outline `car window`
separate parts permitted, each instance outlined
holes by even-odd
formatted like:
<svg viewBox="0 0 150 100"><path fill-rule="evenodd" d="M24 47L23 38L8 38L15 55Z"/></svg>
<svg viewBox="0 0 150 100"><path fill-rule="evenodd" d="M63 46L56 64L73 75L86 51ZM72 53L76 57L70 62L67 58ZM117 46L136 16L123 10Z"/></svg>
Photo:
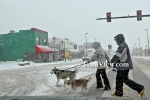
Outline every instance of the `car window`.
<svg viewBox="0 0 150 100"><path fill-rule="evenodd" d="M139 99L138 93L141 89L140 85L137 92L125 86L117 85L113 83L119 82L116 84L124 84L118 80L119 79L125 80L123 82L131 83L128 77L144 85L146 89L143 100L150 100L150 84L150 59L150 45L149 41L150 35L150 0L0 0L0 75L0 100L24 100L50 100L54 99L59 100L69 99L75 100L80 99L89 100L93 99L106 100L115 100L115 98L110 94L115 92L115 86L118 94L123 96L116 100L121 99L135 100ZM117 48L120 51L126 51L122 56L116 55ZM139 86L133 84L129 84L127 85L134 88ZM131 67L133 64L133 70L129 71ZM79 79L84 79L81 83L81 80L75 81ZM83 81L88 85L83 85ZM110 83L111 89L109 87L108 81ZM109 88L109 92L104 90ZM115 69L119 69L118 73ZM104 81L96 82L104 79ZM101 77L102 76L104 72L105 76ZM121 34L120 35L116 37L117 34ZM112 61L116 62L114 65ZM116 82L116 75L118 77ZM78 87L77 83L81 85ZM120 46L125 48L121 49ZM9 99L12 95L13 98ZM125 78L123 74L126 74ZM104 88L102 89L97 89L98 88ZM124 93L123 95L122 89Z"/></svg>

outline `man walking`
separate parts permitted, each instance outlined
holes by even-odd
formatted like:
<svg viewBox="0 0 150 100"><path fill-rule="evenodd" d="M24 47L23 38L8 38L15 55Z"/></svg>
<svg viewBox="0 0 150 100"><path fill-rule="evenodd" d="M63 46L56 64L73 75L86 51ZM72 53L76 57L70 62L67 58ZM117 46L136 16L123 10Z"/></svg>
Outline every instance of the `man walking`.
<svg viewBox="0 0 150 100"><path fill-rule="evenodd" d="M144 86L135 82L130 79L129 80L128 74L130 69L133 69L132 60L130 55L130 51L127 44L126 45L125 39L123 34L119 34L115 36L114 39L116 42L118 46L118 49L117 49L115 54L111 60L110 63L114 63L116 68L117 68L118 72L117 70L116 83L116 88L115 93L111 94L113 96L119 96L119 97L123 96L123 82L131 88L139 93L139 96L142 97L144 93L144 88L145 90Z"/></svg>

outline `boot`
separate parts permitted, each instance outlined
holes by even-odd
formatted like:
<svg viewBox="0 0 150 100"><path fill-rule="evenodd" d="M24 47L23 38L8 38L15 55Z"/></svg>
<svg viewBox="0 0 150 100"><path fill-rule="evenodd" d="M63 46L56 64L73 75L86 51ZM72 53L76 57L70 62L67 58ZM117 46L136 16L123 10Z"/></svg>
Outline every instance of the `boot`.
<svg viewBox="0 0 150 100"><path fill-rule="evenodd" d="M105 85L104 91L105 90L111 90L111 89L110 85Z"/></svg>
<svg viewBox="0 0 150 100"><path fill-rule="evenodd" d="M142 90L139 94L139 95L141 98L144 94L145 87L144 89L144 86Z"/></svg>
<svg viewBox="0 0 150 100"><path fill-rule="evenodd" d="M103 88L103 86L97 86L94 88Z"/></svg>
<svg viewBox="0 0 150 100"><path fill-rule="evenodd" d="M115 94L117 93L112 93L111 96L122 97Z"/></svg>

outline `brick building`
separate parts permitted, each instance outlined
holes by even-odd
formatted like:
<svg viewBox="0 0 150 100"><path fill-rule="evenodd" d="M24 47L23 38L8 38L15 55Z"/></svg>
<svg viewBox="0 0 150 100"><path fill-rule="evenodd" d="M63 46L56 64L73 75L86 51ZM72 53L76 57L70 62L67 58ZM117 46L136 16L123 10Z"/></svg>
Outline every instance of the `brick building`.
<svg viewBox="0 0 150 100"><path fill-rule="evenodd" d="M28 30L19 30L19 32L11 31L9 33L5 34L0 34L0 61L16 61L17 59L32 60L36 60L40 59L43 60L50 59L51 53L52 53L56 52L52 49L48 47L48 32L35 28L32 28Z"/></svg>

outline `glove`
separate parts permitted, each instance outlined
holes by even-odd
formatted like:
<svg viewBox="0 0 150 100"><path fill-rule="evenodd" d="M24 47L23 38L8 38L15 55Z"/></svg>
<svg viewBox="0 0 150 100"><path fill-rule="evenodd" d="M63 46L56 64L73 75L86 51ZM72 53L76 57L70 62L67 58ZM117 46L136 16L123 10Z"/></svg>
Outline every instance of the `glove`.
<svg viewBox="0 0 150 100"><path fill-rule="evenodd" d="M113 67L116 68L116 63L114 63Z"/></svg>
<svg viewBox="0 0 150 100"><path fill-rule="evenodd" d="M117 68L116 70L114 67L112 71L117 72Z"/></svg>

